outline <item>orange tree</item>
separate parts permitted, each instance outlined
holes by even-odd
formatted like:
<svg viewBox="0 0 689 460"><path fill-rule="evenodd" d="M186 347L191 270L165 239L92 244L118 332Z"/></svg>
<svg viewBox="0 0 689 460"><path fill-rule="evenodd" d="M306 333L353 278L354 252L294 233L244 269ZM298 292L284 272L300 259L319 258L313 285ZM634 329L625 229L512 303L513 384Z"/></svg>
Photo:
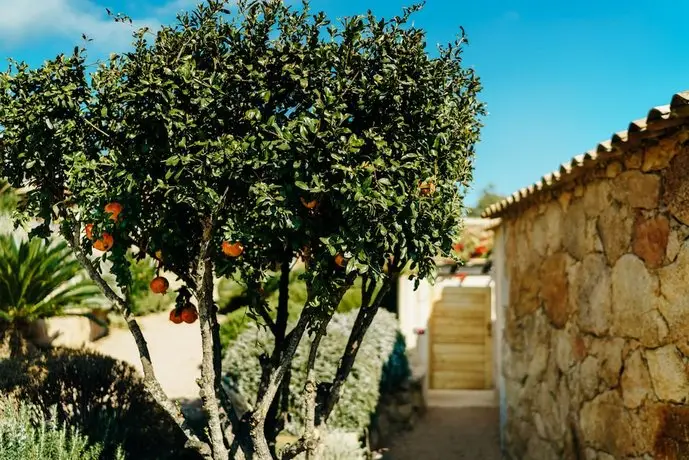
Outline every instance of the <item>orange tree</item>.
<svg viewBox="0 0 689 460"><path fill-rule="evenodd" d="M482 105L476 98L481 86L473 71L462 66L463 34L431 56L426 52L425 33L408 23L417 6L390 20L379 20L370 13L331 23L323 13L311 14L306 4L296 9L279 0L243 1L229 9L225 1L211 0L154 33L143 28L135 33L132 51L112 56L88 75L83 47L34 69L16 61L0 78L0 172L13 186L30 188L17 216L40 221L32 235L46 237L56 225L86 270L125 318L140 351L147 389L186 434L189 444L205 458L292 458L304 452L311 457L353 364L362 339L397 272L410 264L419 278L434 274L433 256L450 252L462 205L455 183L469 183ZM181 280L171 321L199 323L202 343L200 394L209 421L203 432L196 433L158 383L143 334L131 312L129 288L132 282L129 251L157 258L162 268ZM239 276L251 291L251 311L276 337L273 353L263 357L261 383L254 406L239 419L228 390L221 382L217 311L212 295L216 277ZM297 345L305 334L313 335L305 388L306 426L302 438L278 453L273 443L280 424L280 399ZM361 276L362 305L335 375L330 382L316 382L313 371L320 341L343 293ZM288 325L289 270L295 257L303 257L308 296L298 321ZM269 309L261 286L275 270L279 273L279 302L274 312ZM103 279L100 261L107 259L120 290ZM158 279L150 286L158 293L169 289L167 280Z"/></svg>

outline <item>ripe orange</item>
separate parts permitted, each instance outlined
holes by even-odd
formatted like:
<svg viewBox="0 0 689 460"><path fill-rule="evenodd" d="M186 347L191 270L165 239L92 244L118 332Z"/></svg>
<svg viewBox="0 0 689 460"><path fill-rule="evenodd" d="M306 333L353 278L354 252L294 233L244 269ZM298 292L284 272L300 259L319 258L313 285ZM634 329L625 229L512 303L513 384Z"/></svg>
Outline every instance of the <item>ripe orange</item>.
<svg viewBox="0 0 689 460"><path fill-rule="evenodd" d="M222 250L225 255L232 257L237 257L241 255L244 251L244 247L242 243L238 242L230 243L226 241L223 241L222 246Z"/></svg>
<svg viewBox="0 0 689 460"><path fill-rule="evenodd" d="M305 262L310 258L311 254L310 247L308 246L304 246L301 251L301 260Z"/></svg>
<svg viewBox="0 0 689 460"><path fill-rule="evenodd" d="M154 293L159 294L165 294L169 287L169 283L167 279L163 277L159 276L155 278L150 282L150 288Z"/></svg>
<svg viewBox="0 0 689 460"><path fill-rule="evenodd" d="M178 309L174 308L170 311L169 320L175 324L179 324L183 322L183 319L181 315L177 310Z"/></svg>
<svg viewBox="0 0 689 460"><path fill-rule="evenodd" d="M303 205L308 209L313 209L319 205L317 204L319 204L317 200L306 201L305 198L301 197L300 199Z"/></svg>
<svg viewBox="0 0 689 460"><path fill-rule="evenodd" d="M432 182L424 183L420 182L419 185L420 191L423 196L427 196L431 195L436 192L435 191L436 187L434 183Z"/></svg>
<svg viewBox="0 0 689 460"><path fill-rule="evenodd" d="M114 239L113 236L106 232L104 232L99 240L93 243L93 248L103 252L109 251L112 247L114 243Z"/></svg>
<svg viewBox="0 0 689 460"><path fill-rule="evenodd" d="M181 318L185 323L190 324L194 323L198 318L198 314L196 308L190 304L185 307L180 314Z"/></svg>
<svg viewBox="0 0 689 460"><path fill-rule="evenodd" d="M105 212L110 214L110 219L116 222L117 222L119 214L121 213L123 209L122 205L116 202L112 202L105 205L104 210Z"/></svg>
<svg viewBox="0 0 689 460"><path fill-rule="evenodd" d="M342 254L337 254L335 257L335 263L339 266L343 268L346 267L347 263L347 261Z"/></svg>
<svg viewBox="0 0 689 460"><path fill-rule="evenodd" d="M85 225L85 232L86 236L89 240L93 240L92 230L94 225L91 223Z"/></svg>

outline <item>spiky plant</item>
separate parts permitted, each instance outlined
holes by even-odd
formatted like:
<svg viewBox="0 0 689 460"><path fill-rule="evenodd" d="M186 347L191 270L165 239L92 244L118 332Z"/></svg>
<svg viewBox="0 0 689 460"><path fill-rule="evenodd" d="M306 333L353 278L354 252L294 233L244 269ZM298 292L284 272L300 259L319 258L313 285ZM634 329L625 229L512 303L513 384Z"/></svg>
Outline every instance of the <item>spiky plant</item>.
<svg viewBox="0 0 689 460"><path fill-rule="evenodd" d="M27 239L11 234L0 234L0 335L17 345L31 322L39 319L68 314L74 314L74 307L101 307L105 304L99 290L91 280L84 275L81 267L64 241L55 241L48 243L39 238Z"/></svg>

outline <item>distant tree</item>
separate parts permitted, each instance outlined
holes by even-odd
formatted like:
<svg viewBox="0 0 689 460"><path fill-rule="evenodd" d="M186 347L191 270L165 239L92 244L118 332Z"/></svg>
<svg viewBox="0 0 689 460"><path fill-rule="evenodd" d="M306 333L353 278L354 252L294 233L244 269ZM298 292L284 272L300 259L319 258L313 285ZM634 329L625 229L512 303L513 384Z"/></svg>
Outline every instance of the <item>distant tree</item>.
<svg viewBox="0 0 689 460"><path fill-rule="evenodd" d="M498 202L502 201L506 197L496 192L496 187L494 183L490 183L485 187L483 188L482 193L477 202L476 206L467 208L467 217L480 217L482 212L488 207Z"/></svg>

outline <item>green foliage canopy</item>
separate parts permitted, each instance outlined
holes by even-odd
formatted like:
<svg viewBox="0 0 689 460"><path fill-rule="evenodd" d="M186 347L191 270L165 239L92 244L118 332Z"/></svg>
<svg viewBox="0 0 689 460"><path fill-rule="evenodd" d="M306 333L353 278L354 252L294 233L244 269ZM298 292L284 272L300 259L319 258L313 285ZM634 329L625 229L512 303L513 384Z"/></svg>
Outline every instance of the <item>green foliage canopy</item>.
<svg viewBox="0 0 689 460"><path fill-rule="evenodd" d="M225 202L212 243L218 249L222 240L241 241L246 249L242 258L230 261L217 251L216 263L222 274L241 270L243 278L259 280L287 251L294 255L307 245L323 269L333 269L332 258L338 252L349 257L348 270L380 272L390 255L415 264L421 277L433 272L432 255L449 251L462 206L454 183L469 183L482 106L475 97L481 86L472 70L461 67L462 37L440 50L437 59L427 56L424 31L407 24L411 9L403 16L380 22L372 14L345 19L340 26L332 25L322 12L311 16L306 8L298 12L278 1L240 3L241 20L229 15L222 1L209 1L191 14L182 14L175 25L162 27L153 37L145 28L137 33L133 51L112 57L88 77L83 48L56 58L35 69L17 61L0 78L0 171L14 187L32 186L23 207L24 215L44 219L34 233L46 235L54 217L63 217L63 230L71 234L76 220L95 223L94 234L106 231L114 235L115 245L109 255L121 285L130 283L124 252L132 244L150 253L162 249L167 268L191 279L205 221ZM123 204L122 220L114 224L102 210L110 200ZM428 196L419 193L419 182L432 181L436 190ZM301 198L319 200L316 211L302 205Z"/></svg>
<svg viewBox="0 0 689 460"><path fill-rule="evenodd" d="M382 21L370 13L332 23L324 13L311 14L307 4L298 9L281 0L240 0L233 15L226 0L208 0L191 12L178 15L176 22L153 33L145 28L136 32L132 51L112 56L89 75L85 50L78 47L35 69L16 61L0 77L0 177L6 177L12 187L28 190L17 211L18 220L40 219L32 234L46 238L56 220L62 234L77 251L77 257L124 314L139 347L148 388L205 456L211 449L190 432L181 415L156 384L140 329L131 317L131 248L162 260L160 269L176 274L183 284L178 291L177 305L196 295L204 351L201 382L214 459L226 455L218 403L216 308L212 300L213 275L235 276L246 284L253 315L260 313L276 339L271 356L262 363L261 390L252 419L236 423L262 427L281 385L288 387L287 369L306 327L322 335L342 296L358 276L362 277L362 304L324 406L325 419L337 401L361 341L391 283L402 267L409 267L421 279L435 274L434 256L449 254L461 220L462 199L456 185L470 183L483 106L476 98L481 86L473 70L462 67L463 34L432 57L427 53L424 31L410 24L410 15L420 7L407 8L403 15ZM295 327L287 335L289 266L296 256L304 259L308 298ZM89 222L96 240L107 231L115 245L99 257L109 260L123 297L111 291L86 255L94 243L81 232ZM248 457L274 458L261 431L239 427L237 437ZM276 320L272 322L263 285L278 268L281 274ZM241 242L245 251L235 258L223 255L222 243ZM123 207L117 220L104 210L114 201ZM308 432L290 456L310 447ZM272 414L265 430L274 438Z"/></svg>

